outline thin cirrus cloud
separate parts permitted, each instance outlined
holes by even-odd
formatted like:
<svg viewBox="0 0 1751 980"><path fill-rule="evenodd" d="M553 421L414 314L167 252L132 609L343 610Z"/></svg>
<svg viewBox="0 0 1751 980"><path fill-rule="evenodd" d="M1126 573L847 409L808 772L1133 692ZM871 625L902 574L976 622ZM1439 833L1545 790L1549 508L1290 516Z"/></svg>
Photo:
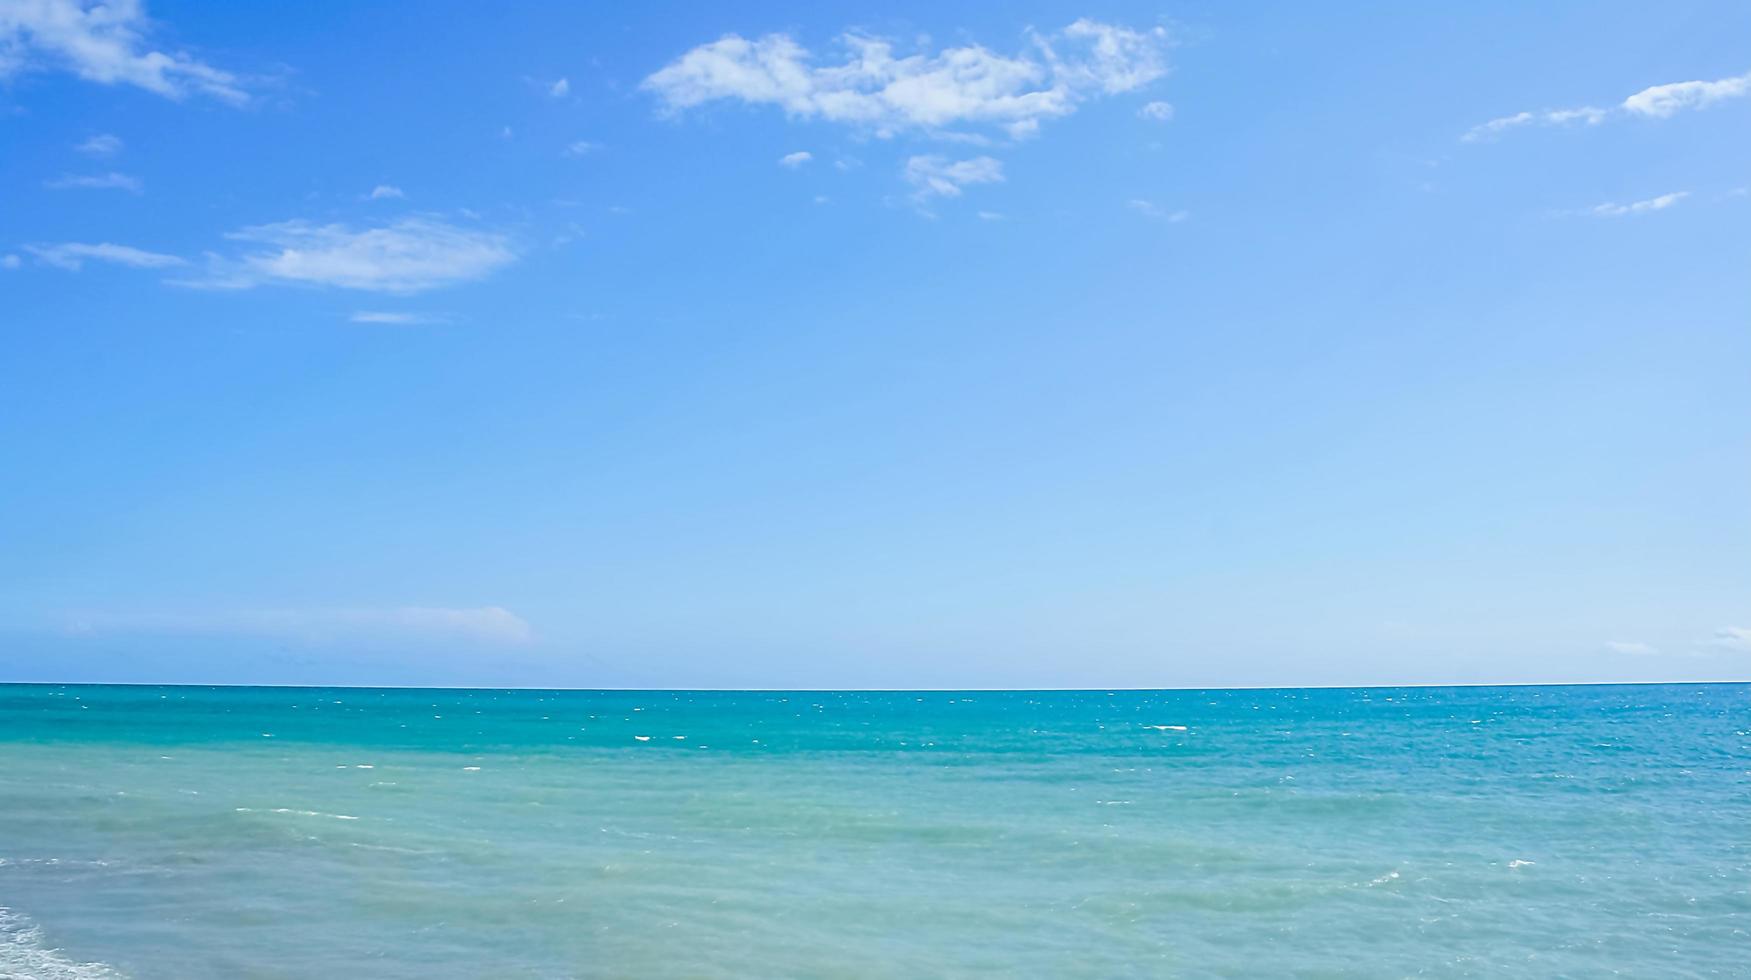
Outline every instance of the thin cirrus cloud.
<svg viewBox="0 0 1751 980"><path fill-rule="evenodd" d="M1043 121L1072 114L1086 98L1134 91L1166 75L1169 38L1164 29L1137 30L1080 19L1052 35L1030 34L1031 49L1005 56L977 44L897 57L890 41L848 32L838 40L846 55L838 64L817 65L815 55L786 34L771 34L752 40L733 33L692 49L642 81L641 88L654 94L670 114L721 100L775 106L794 118L843 124L886 138L908 130L942 134L958 127L996 127L1014 138L1034 134Z"/></svg>
<svg viewBox="0 0 1751 980"><path fill-rule="evenodd" d="M1140 118L1163 123L1171 121L1176 113L1174 107L1171 103L1164 101L1152 101L1139 108L1137 113Z"/></svg>
<svg viewBox="0 0 1751 980"><path fill-rule="evenodd" d="M515 261L517 255L506 236L494 232L464 228L431 217L413 217L376 227L358 229L342 224L319 224L299 219L245 228L226 237L245 246L236 256L211 256L205 277L175 281L176 285L216 289L246 289L269 284L327 287L399 294L410 294L484 278Z"/></svg>
<svg viewBox="0 0 1751 980"><path fill-rule="evenodd" d="M1751 73L1709 81L1688 81L1651 86L1629 96L1611 108L1589 106L1549 110L1525 111L1491 120L1473 127L1462 136L1464 142L1479 142L1491 140L1509 131L1533 126L1597 125L1615 116L1664 119L1686 110L1703 109L1720 102L1751 95Z"/></svg>
<svg viewBox="0 0 1751 980"><path fill-rule="evenodd" d="M378 200L393 199L397 200L405 198L405 194L401 188L393 185L376 185L367 196L372 200Z"/></svg>
<svg viewBox="0 0 1751 980"><path fill-rule="evenodd" d="M1128 200L1125 205L1130 209L1148 218L1173 223L1179 223L1185 221L1189 216L1189 212L1182 210L1169 210L1150 200L1138 198Z"/></svg>
<svg viewBox="0 0 1751 980"><path fill-rule="evenodd" d="M175 267L185 264L185 260L177 256L152 252L133 247L106 243L64 243L49 245L28 245L25 249L45 264L69 271L80 271L88 260L129 267L151 269Z"/></svg>
<svg viewBox="0 0 1751 980"><path fill-rule="evenodd" d="M1664 194L1648 199L1626 203L1607 202L1582 210L1581 214L1596 217L1619 217L1645 214L1663 210L1690 196L1688 191L1681 191Z"/></svg>
<svg viewBox="0 0 1751 980"><path fill-rule="evenodd" d="M153 48L148 39L152 26L140 0L89 3L82 0L8 0L0 5L0 78L28 71L67 71L83 79L104 85L131 85L174 100L198 93L237 106L250 100L237 76L181 53L171 54Z"/></svg>
<svg viewBox="0 0 1751 980"><path fill-rule="evenodd" d="M46 188L56 190L123 190L137 194L143 192L143 181L137 177L116 172L110 172L105 174L87 175L69 174L43 182Z"/></svg>
<svg viewBox="0 0 1751 980"><path fill-rule="evenodd" d="M1005 179L1001 162L987 155L954 162L940 155L917 155L907 159L902 171L903 178L914 187L914 199L921 202L933 197L960 197L965 186L1001 182Z"/></svg>
<svg viewBox="0 0 1751 980"><path fill-rule="evenodd" d="M529 622L502 606L461 607L400 606L373 608L290 608L229 610L195 613L94 613L70 617L66 629L77 634L143 634L247 636L318 643L369 640L447 640L498 645L522 645L535 640L535 633Z"/></svg>
<svg viewBox="0 0 1751 980"><path fill-rule="evenodd" d="M449 317L437 314L407 312L403 311L355 311L348 316L349 322L360 324L385 325L421 325L449 322Z"/></svg>
<svg viewBox="0 0 1751 980"><path fill-rule="evenodd" d="M77 144L76 148L79 152L93 156L112 156L123 148L123 141L118 137L112 134L97 134Z"/></svg>
<svg viewBox="0 0 1751 980"><path fill-rule="evenodd" d="M1636 641L1619 641L1615 640L1604 643L1605 648L1613 653L1637 656L1651 656L1659 653L1658 649L1647 643Z"/></svg>
<svg viewBox="0 0 1751 980"><path fill-rule="evenodd" d="M805 151L796 151L782 156L778 161L781 166L793 169L798 168L814 159L812 153Z"/></svg>

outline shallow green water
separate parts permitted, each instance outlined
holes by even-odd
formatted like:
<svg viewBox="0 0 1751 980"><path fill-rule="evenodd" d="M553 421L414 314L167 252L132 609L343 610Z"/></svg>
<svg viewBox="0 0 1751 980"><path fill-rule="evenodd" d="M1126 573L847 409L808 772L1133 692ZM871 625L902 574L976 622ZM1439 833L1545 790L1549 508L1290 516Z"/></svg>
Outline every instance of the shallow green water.
<svg viewBox="0 0 1751 980"><path fill-rule="evenodd" d="M1061 976L1751 976L1751 685L1706 686L1073 693L633 693L0 686L0 921L0 976L62 977Z"/></svg>

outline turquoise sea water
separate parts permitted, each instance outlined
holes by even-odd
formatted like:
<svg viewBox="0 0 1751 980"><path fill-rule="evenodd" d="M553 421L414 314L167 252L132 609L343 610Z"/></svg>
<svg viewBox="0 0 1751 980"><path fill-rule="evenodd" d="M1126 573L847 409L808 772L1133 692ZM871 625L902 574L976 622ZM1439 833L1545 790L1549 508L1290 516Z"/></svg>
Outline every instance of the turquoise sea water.
<svg viewBox="0 0 1751 980"><path fill-rule="evenodd" d="M1751 685L1035 693L708 693L0 686L0 977L328 978L1122 976L1751 976Z"/></svg>

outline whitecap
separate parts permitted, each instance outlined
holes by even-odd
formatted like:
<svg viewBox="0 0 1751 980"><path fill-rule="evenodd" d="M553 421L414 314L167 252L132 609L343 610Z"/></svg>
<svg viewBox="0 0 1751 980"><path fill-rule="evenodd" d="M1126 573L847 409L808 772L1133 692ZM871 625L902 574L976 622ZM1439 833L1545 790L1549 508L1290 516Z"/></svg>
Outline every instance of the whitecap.
<svg viewBox="0 0 1751 980"><path fill-rule="evenodd" d="M645 735L635 735L634 738L639 741L643 742L651 740L651 736Z"/></svg>
<svg viewBox="0 0 1751 980"><path fill-rule="evenodd" d="M1508 862L1507 867L1513 869L1533 865L1535 862L1529 860L1515 859Z"/></svg>
<svg viewBox="0 0 1751 980"><path fill-rule="evenodd" d="M255 813L266 812L313 817L321 817L340 820L355 821L361 818L356 816L282 807L266 810L244 807L236 807L234 812L247 813Z"/></svg>
<svg viewBox="0 0 1751 980"><path fill-rule="evenodd" d="M101 961L80 962L70 958L60 949L46 946L40 928L8 908L0 907L0 977L25 978L32 980L120 980L123 974Z"/></svg>

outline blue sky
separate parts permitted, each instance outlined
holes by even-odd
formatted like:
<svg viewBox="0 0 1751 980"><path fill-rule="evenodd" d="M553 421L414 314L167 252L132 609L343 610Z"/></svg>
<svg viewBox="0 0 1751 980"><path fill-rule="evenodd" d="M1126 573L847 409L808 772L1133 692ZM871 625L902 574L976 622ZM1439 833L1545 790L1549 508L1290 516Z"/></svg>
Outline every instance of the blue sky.
<svg viewBox="0 0 1751 980"><path fill-rule="evenodd" d="M469 4L308 6L0 0L0 679L775 687L1168 686L1743 678L1751 674L1751 196L1751 9L1740 3L1482 5L1351 10L1305 5L757 5L566 9Z"/></svg>

